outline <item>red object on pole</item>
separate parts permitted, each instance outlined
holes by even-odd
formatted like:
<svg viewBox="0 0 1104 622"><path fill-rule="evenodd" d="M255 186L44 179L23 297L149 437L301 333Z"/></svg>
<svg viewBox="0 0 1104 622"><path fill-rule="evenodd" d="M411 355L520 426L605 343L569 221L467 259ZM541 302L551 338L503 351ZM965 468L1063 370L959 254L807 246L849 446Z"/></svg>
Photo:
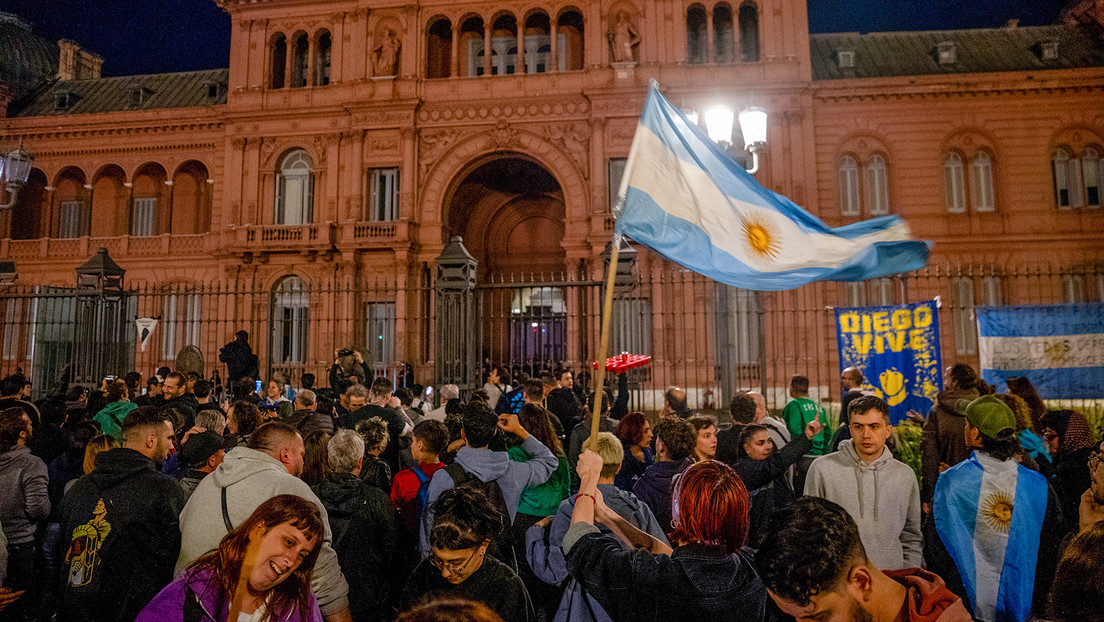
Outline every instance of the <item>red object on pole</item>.
<svg viewBox="0 0 1104 622"><path fill-rule="evenodd" d="M623 373L630 369L650 364L652 356L623 353L606 359L605 371L615 373ZM598 361L593 363L594 370L598 368Z"/></svg>

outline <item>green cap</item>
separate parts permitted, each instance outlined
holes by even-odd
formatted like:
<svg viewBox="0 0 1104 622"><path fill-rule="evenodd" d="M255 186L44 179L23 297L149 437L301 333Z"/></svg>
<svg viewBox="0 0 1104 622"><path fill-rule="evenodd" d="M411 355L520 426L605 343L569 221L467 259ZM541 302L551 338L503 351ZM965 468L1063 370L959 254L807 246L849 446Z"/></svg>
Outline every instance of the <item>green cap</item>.
<svg viewBox="0 0 1104 622"><path fill-rule="evenodd" d="M1011 410L1004 402L992 395L984 395L969 403L965 410L965 417L971 426L976 428L987 437L995 439L1006 429L1014 432L1016 425L1015 416Z"/></svg>

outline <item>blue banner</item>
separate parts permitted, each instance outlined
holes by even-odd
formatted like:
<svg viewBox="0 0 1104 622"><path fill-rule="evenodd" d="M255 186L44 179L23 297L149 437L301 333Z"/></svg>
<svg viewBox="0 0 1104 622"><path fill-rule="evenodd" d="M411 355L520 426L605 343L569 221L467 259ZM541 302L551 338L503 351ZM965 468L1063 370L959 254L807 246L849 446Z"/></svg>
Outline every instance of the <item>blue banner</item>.
<svg viewBox="0 0 1104 622"><path fill-rule="evenodd" d="M837 338L841 371L852 366L860 369L864 376L863 390L883 398L890 405L891 419L895 424L904 419L908 410L914 410L926 414L934 404L942 381L937 307L934 300L910 305L862 308L836 308Z"/></svg>
<svg viewBox="0 0 1104 622"><path fill-rule="evenodd" d="M983 379L1001 391L1005 390L1007 377L1022 376L1031 381L1043 399L1090 399L1104 397L1104 303L1081 304L981 307L976 309L978 324L980 365Z"/></svg>

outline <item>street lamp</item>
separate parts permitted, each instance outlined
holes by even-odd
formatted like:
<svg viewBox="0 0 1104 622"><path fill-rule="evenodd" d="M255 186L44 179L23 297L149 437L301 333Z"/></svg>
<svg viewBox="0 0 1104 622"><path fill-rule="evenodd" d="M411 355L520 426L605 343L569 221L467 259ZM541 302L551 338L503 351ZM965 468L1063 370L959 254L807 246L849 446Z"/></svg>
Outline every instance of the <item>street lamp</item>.
<svg viewBox="0 0 1104 622"><path fill-rule="evenodd" d="M759 166L758 152L766 146L766 136L767 114L762 108L750 107L738 114L738 120L744 140L744 149L752 154L752 167L746 171L750 174L755 174ZM706 129L710 138L727 150L731 145L733 125L737 117L729 107L718 105L708 109L705 113Z"/></svg>
<svg viewBox="0 0 1104 622"><path fill-rule="evenodd" d="M0 200L5 191L11 196L8 201L0 204L0 209L10 209L15 205L19 191L28 179L35 158L22 148L22 140L19 147L0 159L0 183L3 189L0 193Z"/></svg>

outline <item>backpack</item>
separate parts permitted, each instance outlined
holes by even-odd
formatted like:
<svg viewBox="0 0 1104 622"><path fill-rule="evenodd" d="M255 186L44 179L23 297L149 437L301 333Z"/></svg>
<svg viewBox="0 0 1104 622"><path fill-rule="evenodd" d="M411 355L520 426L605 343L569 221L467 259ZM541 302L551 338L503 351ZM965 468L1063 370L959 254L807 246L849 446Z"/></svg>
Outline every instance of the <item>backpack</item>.
<svg viewBox="0 0 1104 622"><path fill-rule="evenodd" d="M504 496L500 487L496 481L484 482L474 475L465 470L460 464L453 463L448 465L444 469L454 481L454 487L469 487L480 491L488 497L500 516L500 526L498 534L491 538L491 545L488 550L491 555L517 572L517 563L513 548L512 530L510 516Z"/></svg>
<svg viewBox="0 0 1104 622"><path fill-rule="evenodd" d="M430 479L420 468L418 464L414 464L410 468L417 478L419 482L419 488L415 500L415 504L417 515L417 524L421 524L428 502L428 490Z"/></svg>

